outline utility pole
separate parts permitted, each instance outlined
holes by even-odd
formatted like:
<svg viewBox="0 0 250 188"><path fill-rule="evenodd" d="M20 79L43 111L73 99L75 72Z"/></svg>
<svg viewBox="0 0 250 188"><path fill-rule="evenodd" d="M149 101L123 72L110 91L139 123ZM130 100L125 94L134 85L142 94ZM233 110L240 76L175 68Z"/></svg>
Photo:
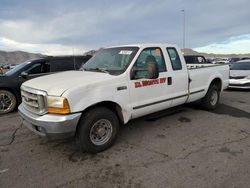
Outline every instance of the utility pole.
<svg viewBox="0 0 250 188"><path fill-rule="evenodd" d="M185 9L181 10L181 11L183 14L183 50L185 48L185 44L186 32L186 22L185 24L186 20L186 16Z"/></svg>

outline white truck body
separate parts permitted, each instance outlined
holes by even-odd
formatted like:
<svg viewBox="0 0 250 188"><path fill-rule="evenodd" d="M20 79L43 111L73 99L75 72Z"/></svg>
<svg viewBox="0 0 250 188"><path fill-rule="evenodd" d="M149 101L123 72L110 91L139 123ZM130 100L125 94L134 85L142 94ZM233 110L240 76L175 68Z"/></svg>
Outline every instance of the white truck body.
<svg viewBox="0 0 250 188"><path fill-rule="evenodd" d="M23 92L38 93L35 91L40 91L44 93L45 101L47 96L58 96L66 98L70 107L70 114L60 115L47 113L37 114L29 110L24 102L19 107L19 111L24 120L29 128L38 134L43 136L47 136L48 131L44 129L42 134L39 129L34 130L34 126L43 126L42 121L45 121L48 127L48 119L52 118L54 123L59 117L58 123L66 119L73 114L77 117L73 124L66 125L66 129L60 129L60 124L57 128L51 129L46 127L45 129L49 129L53 134L66 132L65 130L75 132L79 120L85 110L102 102L115 104L121 121L125 124L130 120L136 118L155 112L182 104L198 100L205 96L212 82L217 81L220 87L220 92L228 87L229 81L229 65L210 65L195 67L198 65L189 65L189 69L187 66L181 52L176 46L167 44L137 44L135 45L118 46L110 48L131 47L137 47L138 50L124 72L118 75L112 75L107 73L94 71L70 71L51 75L37 78L26 82L22 85ZM142 51L149 48L156 48L161 50L166 66L166 72L159 72L159 77L155 79L142 78L140 79L131 79L131 71L134 65ZM171 65L171 60L166 48L176 49L178 53L181 63L181 70L174 71ZM71 125L73 129L68 129Z"/></svg>

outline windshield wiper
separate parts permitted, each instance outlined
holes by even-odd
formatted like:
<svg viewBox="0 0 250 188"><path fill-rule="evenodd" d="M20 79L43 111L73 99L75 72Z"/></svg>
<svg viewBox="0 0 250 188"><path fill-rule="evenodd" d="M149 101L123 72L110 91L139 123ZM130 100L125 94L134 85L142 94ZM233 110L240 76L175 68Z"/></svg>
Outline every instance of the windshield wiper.
<svg viewBox="0 0 250 188"><path fill-rule="evenodd" d="M86 71L94 71L99 72L108 73L109 75L109 72L107 70L98 68L91 68L87 69L83 69Z"/></svg>

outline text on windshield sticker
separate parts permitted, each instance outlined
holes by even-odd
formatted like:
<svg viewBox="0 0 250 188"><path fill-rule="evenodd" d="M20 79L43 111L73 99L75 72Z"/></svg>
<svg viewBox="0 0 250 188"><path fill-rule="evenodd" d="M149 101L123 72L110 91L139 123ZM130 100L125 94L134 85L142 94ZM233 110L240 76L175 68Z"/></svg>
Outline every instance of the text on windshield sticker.
<svg viewBox="0 0 250 188"><path fill-rule="evenodd" d="M124 55L131 55L133 51L125 50L121 50L119 53L119 54Z"/></svg>

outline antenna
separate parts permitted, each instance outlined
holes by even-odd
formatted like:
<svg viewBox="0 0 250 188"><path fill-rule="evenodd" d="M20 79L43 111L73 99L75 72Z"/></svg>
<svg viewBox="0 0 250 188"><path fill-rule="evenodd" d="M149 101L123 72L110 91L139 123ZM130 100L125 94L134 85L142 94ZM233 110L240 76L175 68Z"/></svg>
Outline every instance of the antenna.
<svg viewBox="0 0 250 188"><path fill-rule="evenodd" d="M75 58L74 47L72 47L73 58L74 66L74 70L76 70L76 65Z"/></svg>
<svg viewBox="0 0 250 188"><path fill-rule="evenodd" d="M183 49L185 49L185 41L186 35L185 37L186 33L186 13L184 8L183 10L180 11L183 12Z"/></svg>

